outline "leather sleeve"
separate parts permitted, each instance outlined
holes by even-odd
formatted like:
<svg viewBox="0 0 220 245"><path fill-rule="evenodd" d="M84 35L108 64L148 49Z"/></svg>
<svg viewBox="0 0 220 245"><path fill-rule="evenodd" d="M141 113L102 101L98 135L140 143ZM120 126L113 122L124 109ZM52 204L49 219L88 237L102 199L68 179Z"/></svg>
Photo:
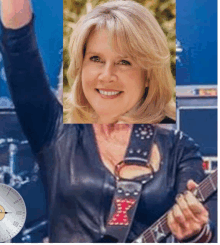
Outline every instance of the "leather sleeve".
<svg viewBox="0 0 220 245"><path fill-rule="evenodd" d="M194 140L183 133L183 132L179 131L176 135L175 150L176 151L175 158L176 163L177 161L176 178L176 185L177 193L183 192L186 188L187 181L192 178L196 183L200 183L205 177L205 175L204 171L202 167L202 158L198 144L196 144Z"/></svg>
<svg viewBox="0 0 220 245"><path fill-rule="evenodd" d="M196 183L200 183L206 176L202 167L202 158L198 144L196 144L194 140L183 133L183 132L179 131L176 135L176 149L175 147L176 155L176 161L178 162L177 169L177 174L176 183L177 193L183 192L186 188L187 181L192 178ZM210 215L210 228L213 235L211 241L209 238L209 242L214 242L216 239L216 223L212 221L213 217L212 211L212 207L217 205L217 200L214 195L210 198L206 204L204 204L206 208L208 207ZM175 242L179 242L175 239L174 240ZM191 241L189 238L189 242Z"/></svg>
<svg viewBox="0 0 220 245"><path fill-rule="evenodd" d="M3 57L7 80L15 108L22 128L34 152L39 152L41 148L53 135L56 121L62 114L62 107L51 90L49 84L48 80L37 45L36 37L34 31L34 15L31 22L25 26L17 30L7 29L1 24L2 35L0 41L1 49Z"/></svg>

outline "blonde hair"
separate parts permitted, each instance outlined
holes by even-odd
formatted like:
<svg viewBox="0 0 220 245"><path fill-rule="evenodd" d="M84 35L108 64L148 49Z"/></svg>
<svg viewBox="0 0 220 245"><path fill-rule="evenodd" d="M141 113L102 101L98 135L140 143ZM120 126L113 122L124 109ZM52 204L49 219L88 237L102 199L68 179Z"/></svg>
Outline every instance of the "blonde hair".
<svg viewBox="0 0 220 245"><path fill-rule="evenodd" d="M148 91L137 105L119 118L119 121L127 123L158 123L163 120L166 116L175 120L175 113L176 109L173 97L175 83L171 72L170 63L170 54L166 38L161 28L156 20L149 10L137 3L132 1L123 1L119 0L106 3L97 7L78 22L74 31L70 39L69 52L71 62L67 74L68 79L71 89L65 104L65 108L68 112L68 123L95 123L97 119L94 111L88 102L83 92L81 79L82 65L88 39L91 33L95 30L99 30L105 28L109 33L111 44L116 51L120 53L125 53L135 60L140 67L146 71L146 78L149 84Z"/></svg>

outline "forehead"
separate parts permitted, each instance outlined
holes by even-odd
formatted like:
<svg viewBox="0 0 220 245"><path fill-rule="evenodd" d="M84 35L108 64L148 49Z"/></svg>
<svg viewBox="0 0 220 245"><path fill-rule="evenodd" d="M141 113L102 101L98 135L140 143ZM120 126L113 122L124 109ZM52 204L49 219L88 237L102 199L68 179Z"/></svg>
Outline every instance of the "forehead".
<svg viewBox="0 0 220 245"><path fill-rule="evenodd" d="M101 44L106 44L111 46L110 43L111 45L111 40L109 36L109 32L105 29L96 30L96 29L92 31L88 38L87 43L87 48L98 46Z"/></svg>
<svg viewBox="0 0 220 245"><path fill-rule="evenodd" d="M126 56L130 55L126 52L125 45L125 43L123 47L123 42L116 33L113 33L109 31L105 28L100 28L102 29L94 29L90 34L87 40L86 49L87 52L97 52L102 50L104 51L108 49L111 49L111 51L115 52L119 55L122 56Z"/></svg>

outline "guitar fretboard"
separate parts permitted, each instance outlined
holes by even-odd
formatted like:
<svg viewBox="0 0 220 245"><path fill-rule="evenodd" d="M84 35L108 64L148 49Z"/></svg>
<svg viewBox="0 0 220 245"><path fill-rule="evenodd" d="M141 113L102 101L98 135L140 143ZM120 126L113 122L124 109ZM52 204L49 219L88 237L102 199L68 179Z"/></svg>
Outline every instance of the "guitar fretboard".
<svg viewBox="0 0 220 245"><path fill-rule="evenodd" d="M164 238L170 233L170 230L167 224L167 216L169 211L168 211L159 219L152 225L137 239L133 242L155 243L159 242ZM209 196L211 196L217 189L217 168L216 170L202 181L198 186L194 192L194 194L198 200L202 201L200 202L205 202Z"/></svg>

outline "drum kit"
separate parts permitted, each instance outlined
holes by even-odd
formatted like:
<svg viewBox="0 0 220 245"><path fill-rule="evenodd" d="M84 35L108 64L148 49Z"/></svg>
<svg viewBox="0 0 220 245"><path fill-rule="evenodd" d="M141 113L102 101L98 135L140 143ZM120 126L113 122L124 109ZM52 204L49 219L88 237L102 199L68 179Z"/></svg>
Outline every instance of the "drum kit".
<svg viewBox="0 0 220 245"><path fill-rule="evenodd" d="M15 112L11 111L0 111L0 183L9 185L17 190L23 198L26 204L27 210L27 217L25 225L23 229L11 242L21 243L42 242L45 237L47 237L47 228L48 224L47 217L47 205L43 183L39 177L39 166L31 152L28 142L23 134L18 122Z"/></svg>

